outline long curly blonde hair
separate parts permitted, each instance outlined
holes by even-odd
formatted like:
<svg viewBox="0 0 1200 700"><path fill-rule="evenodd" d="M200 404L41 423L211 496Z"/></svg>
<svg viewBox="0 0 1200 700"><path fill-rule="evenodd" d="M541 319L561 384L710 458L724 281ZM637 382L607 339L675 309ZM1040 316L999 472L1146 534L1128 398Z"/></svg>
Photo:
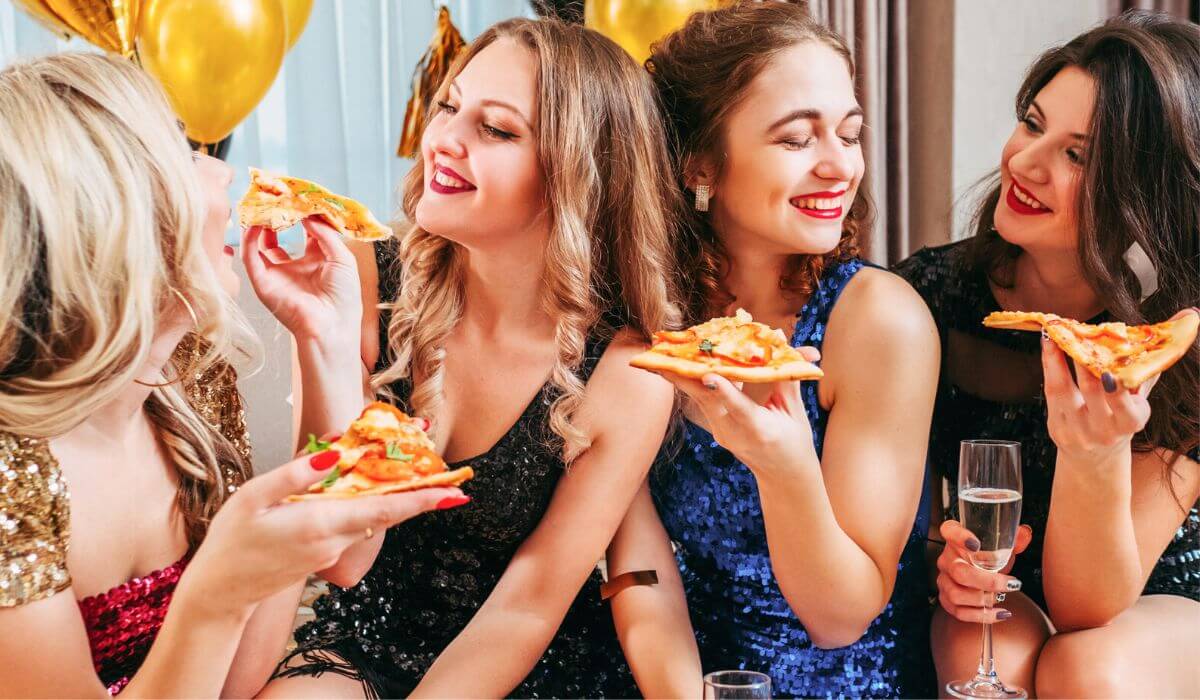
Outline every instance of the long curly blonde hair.
<svg viewBox="0 0 1200 700"><path fill-rule="evenodd" d="M250 329L220 285L201 243L206 202L190 150L159 86L145 72L125 60L99 55L66 53L14 64L0 71L0 297L0 430L27 437L50 438L63 434L86 420L131 385L143 368L164 318L179 311L180 295L190 303L202 325L177 356L171 376L188 366L194 375L213 368L237 348L253 359L257 347ZM195 545L229 491L225 468L246 476L250 467L220 431L197 415L179 382L154 390L145 407L182 478L177 502L190 542Z"/></svg>
<svg viewBox="0 0 1200 700"><path fill-rule="evenodd" d="M571 420L582 401L584 385L576 372L583 360L588 336L625 327L646 338L655 330L678 327L681 320L672 250L681 198L676 190L655 91L647 74L616 44L594 31L554 20L513 19L487 29L457 61L435 99L444 98L450 81L483 49L500 38L509 38L530 49L537 60L538 123L536 127L538 156L546 177L551 233L545 254L543 307L556 322L557 355L549 381L560 393L550 408L550 427L563 442L568 463L589 446L586 437ZM461 317L464 306L465 251L457 244L411 223L400 237L396 276L400 286L397 300L382 307L392 312L386 333L393 363L373 379L377 388L403 378L412 381L412 410L431 419L435 431L443 398L444 342ZM403 190L403 211L410 223L424 189L423 166L418 162L407 175Z"/></svg>

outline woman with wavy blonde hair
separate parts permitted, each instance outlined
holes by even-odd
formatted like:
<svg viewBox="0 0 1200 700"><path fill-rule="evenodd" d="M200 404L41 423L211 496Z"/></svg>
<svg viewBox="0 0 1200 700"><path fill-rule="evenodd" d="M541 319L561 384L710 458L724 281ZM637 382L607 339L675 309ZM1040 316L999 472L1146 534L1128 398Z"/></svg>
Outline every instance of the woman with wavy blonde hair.
<svg viewBox="0 0 1200 700"><path fill-rule="evenodd" d="M360 410L363 367L379 369L374 385L391 391L407 410L428 418L439 448L453 465L473 465L477 476L463 488L473 502L410 527L396 527L343 557L325 576L338 586L316 604L317 619L297 632L298 649L266 694L516 696L628 696L636 691L621 658L609 615L600 598L595 567L650 467L668 424L674 394L665 381L627 366L653 330L677 325L669 247L676 203L661 121L649 77L617 45L593 31L557 22L518 19L490 27L466 52L436 96L436 109L423 135L422 156L405 183L404 210L411 223L395 248L381 248L378 261L366 260L362 277L368 312L359 334L361 307L354 266L338 259L336 241L311 246L304 259L288 262L261 229L249 230L243 252L255 291L297 337L302 387L301 431L318 433L338 426ZM374 299L385 299L386 324L373 310ZM309 231L324 242L329 230L314 224Z"/></svg>
<svg viewBox="0 0 1200 700"><path fill-rule="evenodd" d="M263 684L284 644L304 575L333 561L370 528L398 522L456 491L368 504L277 504L330 470L329 452L251 480L250 453L233 371L226 361L235 347L256 347L230 297L238 284L221 241L229 216L227 166L190 151L158 86L142 71L124 60L94 55L64 54L12 65L0 72L0 319L0 667L0 696L105 697L115 692L156 697L253 693ZM254 642L235 657L243 638Z"/></svg>

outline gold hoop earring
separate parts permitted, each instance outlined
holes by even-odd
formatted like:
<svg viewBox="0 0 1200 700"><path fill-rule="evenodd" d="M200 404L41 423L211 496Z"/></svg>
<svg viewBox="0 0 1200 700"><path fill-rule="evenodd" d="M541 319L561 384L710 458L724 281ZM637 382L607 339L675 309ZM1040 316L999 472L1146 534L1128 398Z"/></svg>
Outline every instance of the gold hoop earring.
<svg viewBox="0 0 1200 700"><path fill-rule="evenodd" d="M195 368L199 354L195 348L184 371L178 372L176 378L163 383L148 383L135 379L134 382L139 385L152 388L163 388L174 384L183 382L186 377L190 376ZM175 295L183 305L193 323L193 331L198 331L200 326L198 318L192 305L182 293L177 289L173 287L169 287L169 291Z"/></svg>
<svg viewBox="0 0 1200 700"><path fill-rule="evenodd" d="M707 212L709 208L710 188L707 184L696 185L695 194L694 207L696 211L703 212Z"/></svg>

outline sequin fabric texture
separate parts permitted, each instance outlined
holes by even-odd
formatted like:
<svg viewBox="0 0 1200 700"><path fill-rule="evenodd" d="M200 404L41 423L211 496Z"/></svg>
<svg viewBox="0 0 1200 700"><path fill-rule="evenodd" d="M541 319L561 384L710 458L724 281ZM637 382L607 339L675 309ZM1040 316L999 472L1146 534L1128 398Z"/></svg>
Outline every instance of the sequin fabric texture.
<svg viewBox="0 0 1200 700"><path fill-rule="evenodd" d="M67 484L46 440L19 437L0 431L0 607L24 605L67 589L72 583L66 564L70 535L70 498ZM160 628L176 585L189 559L185 557L171 565L79 601L96 673L111 694L119 693L141 665ZM236 373L227 365L220 363L194 376L184 387L189 401L201 417L219 430L249 463L250 452L242 404L236 388ZM190 335L179 346L174 359L176 366L184 367L203 342ZM248 476L231 464L224 469L230 493Z"/></svg>
<svg viewBox="0 0 1200 700"><path fill-rule="evenodd" d="M982 320L987 314L1000 309L983 272L970 273L964 261L965 241L922 250L899 264L895 270L917 289L931 309L943 340L943 358L966 356L961 365L969 369L969 378L944 369L936 405L930 447L930 462L950 479L952 517L957 517L957 474L959 443L965 439L1015 440L1022 443L1023 502L1021 520L1032 527L1033 538L1027 550L1017 557L1011 573L1023 582L1022 591L1044 608L1042 557L1057 450L1047 431L1045 401L1041 389L1040 343L1039 334L983 327ZM1148 578L1143 594L1174 594L1200 601L1200 514L1195 503ZM994 361L1007 355L1028 360L1030 391L1024 396L1011 396L1010 386L1022 383L1020 370L988 371ZM1112 320L1105 315L1087 321L1092 324ZM968 380L977 385L972 389L963 386ZM946 345L948 340L964 351ZM1188 456L1198 459L1195 450Z"/></svg>
<svg viewBox="0 0 1200 700"><path fill-rule="evenodd" d="M859 641L841 649L823 650L815 646L790 608L773 576L756 482L751 472L702 428L687 421L679 454L652 470L652 492L662 521L675 544L705 672L740 669L764 672L771 677L775 697L931 697L936 693L928 640L931 609L923 557L928 505L923 501L901 560L892 600ZM828 267L818 287L800 313L790 344L822 347L829 316L842 289L864 265L860 260L852 260ZM819 456L829 413L819 406L816 382L803 382L801 392Z"/></svg>
<svg viewBox="0 0 1200 700"><path fill-rule="evenodd" d="M330 586L330 592L313 603L316 618L296 631L297 648L281 676L299 676L333 672L360 680L369 696L406 697L447 645L463 630L491 593L517 549L538 524L564 471L560 440L549 430L548 413L556 391L547 383L505 435L484 454L449 466L472 465L476 476L460 487L473 501L464 507L428 513L389 529L373 567L358 585L346 589ZM551 645L529 675L512 694L517 697L629 697L638 695L615 635L610 609L599 598L599 576L594 573L578 594ZM591 342L579 376L586 382L606 344ZM391 387L403 406L407 404L410 388L405 381ZM395 290L382 274L381 300L394 298ZM332 651L340 659L332 663L320 650ZM388 271L388 258L380 258L380 271Z"/></svg>
<svg viewBox="0 0 1200 700"><path fill-rule="evenodd" d="M115 695L123 690L144 660L161 626L178 581L188 562L184 559L170 566L131 580L104 593L82 599L79 605L87 630L95 671L110 693Z"/></svg>

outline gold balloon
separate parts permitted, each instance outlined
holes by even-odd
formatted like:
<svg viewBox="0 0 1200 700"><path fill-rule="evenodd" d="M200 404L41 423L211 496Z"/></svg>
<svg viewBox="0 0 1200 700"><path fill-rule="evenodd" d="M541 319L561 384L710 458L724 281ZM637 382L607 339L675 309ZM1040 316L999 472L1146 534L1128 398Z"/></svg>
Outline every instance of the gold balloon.
<svg viewBox="0 0 1200 700"><path fill-rule="evenodd" d="M285 51L286 25L282 0L145 0L139 25L138 48L142 63L163 84L179 117L183 120L188 138L201 143L215 143L227 136L254 108L271 86L282 64Z"/></svg>
<svg viewBox="0 0 1200 700"><path fill-rule="evenodd" d="M585 0L585 25L607 36L621 46L640 63L650 56L650 44L682 26L691 13L718 8L727 3L723 0Z"/></svg>
<svg viewBox="0 0 1200 700"><path fill-rule="evenodd" d="M134 50L139 0L44 0L45 4L70 27L71 31L103 49L128 57L132 56Z"/></svg>
<svg viewBox="0 0 1200 700"><path fill-rule="evenodd" d="M71 27L49 7L45 0L15 0L16 4L24 8L31 17L44 27L53 33L65 39L69 39L71 34Z"/></svg>
<svg viewBox="0 0 1200 700"><path fill-rule="evenodd" d="M287 28L286 50L290 50L302 33L310 16L313 5L313 0L284 0L284 6Z"/></svg>

